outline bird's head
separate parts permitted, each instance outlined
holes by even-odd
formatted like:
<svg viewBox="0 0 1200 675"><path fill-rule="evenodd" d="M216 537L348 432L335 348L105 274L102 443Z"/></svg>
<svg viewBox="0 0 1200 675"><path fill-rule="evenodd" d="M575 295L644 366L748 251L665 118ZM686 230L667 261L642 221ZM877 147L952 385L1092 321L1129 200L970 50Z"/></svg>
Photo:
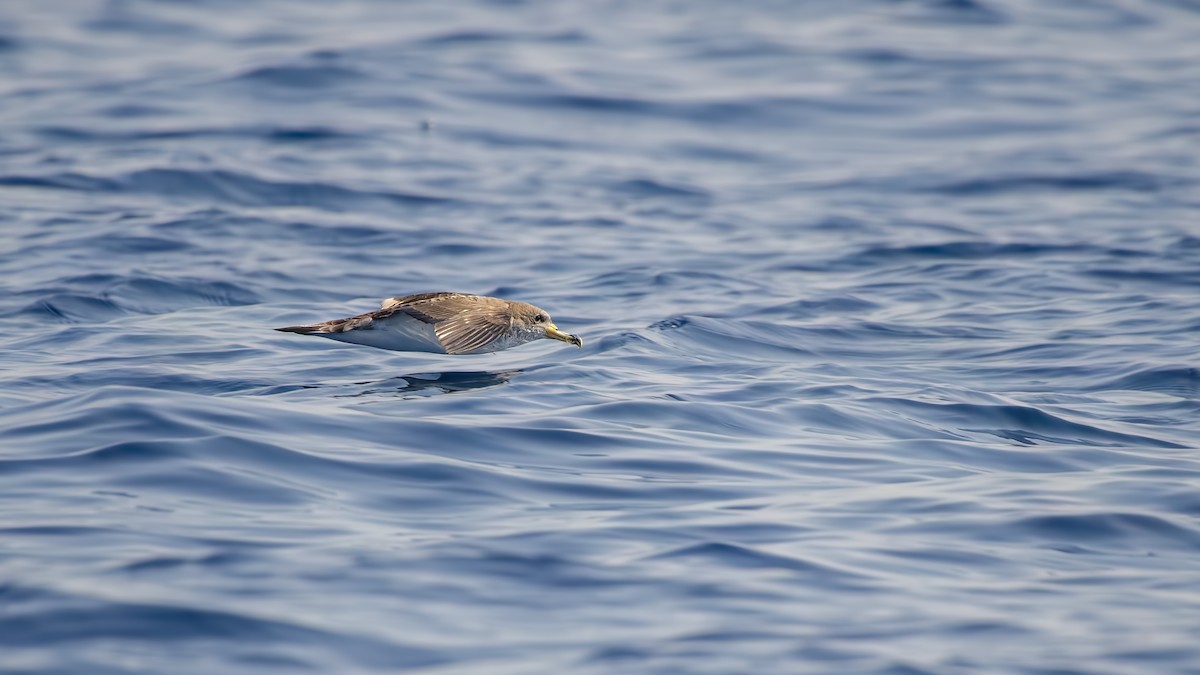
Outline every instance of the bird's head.
<svg viewBox="0 0 1200 675"><path fill-rule="evenodd" d="M575 335L564 332L556 326L547 312L535 306L526 303L512 302L511 306L513 326L533 339L547 338L562 341L582 348L582 339Z"/></svg>

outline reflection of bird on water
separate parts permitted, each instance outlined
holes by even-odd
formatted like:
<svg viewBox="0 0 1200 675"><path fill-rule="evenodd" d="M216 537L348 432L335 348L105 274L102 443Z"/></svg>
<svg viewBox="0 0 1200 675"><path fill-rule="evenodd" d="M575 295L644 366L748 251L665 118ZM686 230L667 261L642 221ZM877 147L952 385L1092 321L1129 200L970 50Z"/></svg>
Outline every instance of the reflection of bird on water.
<svg viewBox="0 0 1200 675"><path fill-rule="evenodd" d="M366 385L370 387L354 393L334 395L339 398L375 397L381 395L397 395L403 398L455 393L486 388L503 384L523 371L510 369L509 371L477 371L410 374L375 382L359 382L358 386Z"/></svg>
<svg viewBox="0 0 1200 675"><path fill-rule="evenodd" d="M357 316L308 325L283 327L275 330L324 337L340 341L391 350L441 353L453 355L491 353L544 338L558 340L581 347L582 339L558 329L546 312L530 304L471 294L447 292L432 292L392 298L383 301L381 309Z"/></svg>

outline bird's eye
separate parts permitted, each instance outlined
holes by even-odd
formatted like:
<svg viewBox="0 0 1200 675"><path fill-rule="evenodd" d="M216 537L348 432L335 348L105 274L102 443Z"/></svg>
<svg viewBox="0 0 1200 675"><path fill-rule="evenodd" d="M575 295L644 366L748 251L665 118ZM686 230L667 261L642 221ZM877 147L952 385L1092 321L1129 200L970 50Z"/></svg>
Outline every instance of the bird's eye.
<svg viewBox="0 0 1200 675"><path fill-rule="evenodd" d="M534 321L537 323L544 323L547 319L547 318L544 314L540 314L536 316L535 315Z"/></svg>

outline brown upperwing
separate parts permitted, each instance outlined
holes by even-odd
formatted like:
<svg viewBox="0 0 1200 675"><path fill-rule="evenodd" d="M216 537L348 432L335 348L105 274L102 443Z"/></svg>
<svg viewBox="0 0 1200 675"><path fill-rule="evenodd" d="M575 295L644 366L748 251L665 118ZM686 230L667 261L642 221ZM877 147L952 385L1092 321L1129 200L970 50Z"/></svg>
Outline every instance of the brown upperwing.
<svg viewBox="0 0 1200 675"><path fill-rule="evenodd" d="M512 320L508 302L497 298L449 292L434 292L417 294L390 299L384 303L383 308L371 314L374 319L383 319L397 313L403 313L433 326L438 339L448 354L461 354L471 352L485 346L508 332Z"/></svg>

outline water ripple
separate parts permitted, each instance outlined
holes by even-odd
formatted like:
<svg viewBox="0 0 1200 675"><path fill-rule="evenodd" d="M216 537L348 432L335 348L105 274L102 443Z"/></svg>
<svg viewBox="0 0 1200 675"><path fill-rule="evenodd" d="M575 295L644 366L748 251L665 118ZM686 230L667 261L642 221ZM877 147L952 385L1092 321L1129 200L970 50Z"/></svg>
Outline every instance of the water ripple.
<svg viewBox="0 0 1200 675"><path fill-rule="evenodd" d="M24 3L1 8L0 205L0 497L0 671L19 673L706 673L1191 673L1200 658L1194 631L1200 550L1199 237L1195 231L1195 7L1180 1L863 0L851 3L611 3L566 7L534 2L289 3L285 13L255 3ZM439 288L501 295L545 306L585 347L543 341L488 356L393 353L275 332L272 327L370 312L385 297Z"/></svg>

